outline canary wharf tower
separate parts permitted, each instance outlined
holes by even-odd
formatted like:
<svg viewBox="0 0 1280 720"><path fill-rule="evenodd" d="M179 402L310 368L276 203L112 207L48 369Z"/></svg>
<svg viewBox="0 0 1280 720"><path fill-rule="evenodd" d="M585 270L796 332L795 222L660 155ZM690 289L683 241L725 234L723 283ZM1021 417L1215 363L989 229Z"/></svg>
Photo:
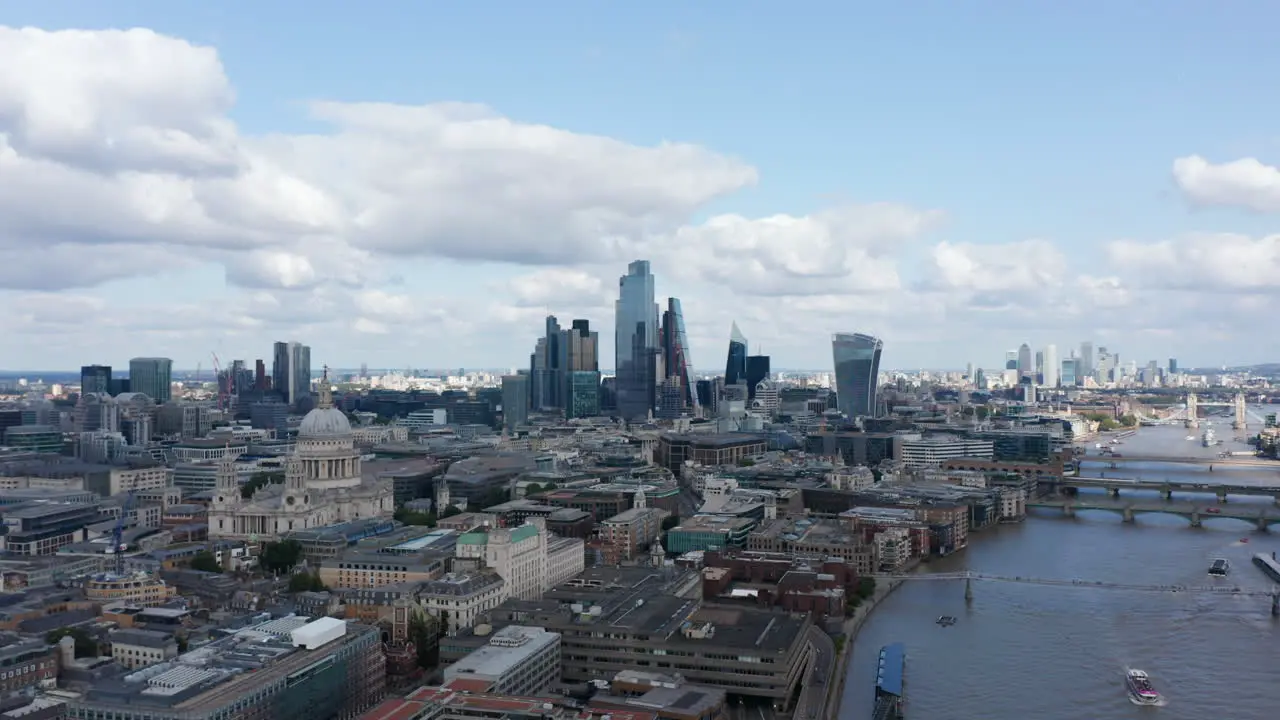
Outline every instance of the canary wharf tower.
<svg viewBox="0 0 1280 720"><path fill-rule="evenodd" d="M654 406L659 356L659 315L655 297L655 280L648 261L638 260L628 265L628 273L619 279L619 298L616 303L615 363L617 408L620 417L629 421L646 419Z"/></svg>
<svg viewBox="0 0 1280 720"><path fill-rule="evenodd" d="M883 344L881 340L869 335L857 333L837 333L832 338L838 409L849 418L875 416L878 400L878 373Z"/></svg>

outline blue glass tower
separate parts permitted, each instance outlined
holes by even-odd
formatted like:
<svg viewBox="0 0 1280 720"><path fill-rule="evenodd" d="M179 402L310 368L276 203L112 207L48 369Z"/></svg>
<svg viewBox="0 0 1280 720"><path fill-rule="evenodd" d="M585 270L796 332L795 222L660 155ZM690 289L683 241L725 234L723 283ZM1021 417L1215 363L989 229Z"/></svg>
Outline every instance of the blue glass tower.
<svg viewBox="0 0 1280 720"><path fill-rule="evenodd" d="M619 416L629 421L646 419L654 406L659 356L658 308L655 302L655 281L648 261L638 260L629 264L628 273L619 279L619 298L616 304L616 323L615 342L616 402Z"/></svg>

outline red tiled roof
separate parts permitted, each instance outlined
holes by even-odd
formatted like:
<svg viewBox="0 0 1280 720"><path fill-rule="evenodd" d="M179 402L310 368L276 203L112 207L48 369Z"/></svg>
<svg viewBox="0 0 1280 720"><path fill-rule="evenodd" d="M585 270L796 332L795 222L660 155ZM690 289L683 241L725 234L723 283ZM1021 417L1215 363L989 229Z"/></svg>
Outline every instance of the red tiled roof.
<svg viewBox="0 0 1280 720"><path fill-rule="evenodd" d="M427 708L426 703L397 699L392 699L383 702L373 709L359 716L359 720L409 720Z"/></svg>

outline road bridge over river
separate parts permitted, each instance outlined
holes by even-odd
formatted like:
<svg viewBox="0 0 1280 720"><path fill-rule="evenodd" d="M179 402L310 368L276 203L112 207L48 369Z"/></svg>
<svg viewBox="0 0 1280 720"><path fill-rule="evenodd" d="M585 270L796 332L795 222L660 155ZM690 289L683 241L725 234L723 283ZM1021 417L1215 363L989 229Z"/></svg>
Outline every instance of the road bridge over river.
<svg viewBox="0 0 1280 720"><path fill-rule="evenodd" d="M1066 497L1062 498L1041 498L1028 500L1027 507L1060 509L1069 517L1074 517L1078 511L1099 510L1121 513L1124 522L1134 522L1137 515L1147 513L1170 514L1188 518L1192 527L1200 527L1205 519L1228 518L1253 523L1259 531L1266 532L1271 525L1280 524L1280 507L1240 504L1220 507L1191 502L1100 497Z"/></svg>
<svg viewBox="0 0 1280 720"><path fill-rule="evenodd" d="M925 581L965 581L965 600L973 599L973 581L1024 584L1079 589L1119 590L1160 593L1182 593L1196 595L1269 598L1272 616L1280 617L1280 588L1274 588L1270 591L1246 590L1241 588L1215 585L1194 586L1180 585L1154 585L1110 582L1079 579L1063 579L1022 576L1007 576L967 571L948 573L874 574L876 580Z"/></svg>
<svg viewBox="0 0 1280 720"><path fill-rule="evenodd" d="M1280 484L1270 485L1253 485L1180 482L1176 481L1146 481L1130 479L1108 478L1067 477L1060 480L1055 479L1042 482L1041 487L1051 491L1074 492L1083 489L1105 489L1113 498L1137 491L1158 492L1166 500L1171 500L1174 494L1213 495L1217 497L1220 504L1225 504L1230 496L1244 496L1271 497L1280 506Z"/></svg>
<svg viewBox="0 0 1280 720"><path fill-rule="evenodd" d="M1098 464L1117 469L1122 464L1141 463L1183 464L1230 467L1259 467L1273 469L1280 473L1280 461L1253 456L1179 456L1145 455L1124 453L1120 455L1075 455L1075 461L1080 464Z"/></svg>

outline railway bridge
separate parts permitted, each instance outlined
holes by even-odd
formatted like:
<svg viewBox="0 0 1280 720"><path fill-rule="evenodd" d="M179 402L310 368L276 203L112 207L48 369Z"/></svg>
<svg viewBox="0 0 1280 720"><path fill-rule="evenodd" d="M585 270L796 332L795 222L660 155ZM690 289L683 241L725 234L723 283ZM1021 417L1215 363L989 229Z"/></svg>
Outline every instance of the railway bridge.
<svg viewBox="0 0 1280 720"><path fill-rule="evenodd" d="M1174 493L1216 496L1220 504L1225 504L1230 496L1272 497L1276 504L1280 506L1280 485L1251 485L1200 483L1172 481L1149 481L1113 478L1066 477L1060 480L1056 479L1044 481L1040 484L1042 488L1060 493L1074 493L1081 489L1104 489L1113 497L1118 498L1126 491L1138 491L1159 492L1165 500L1173 500Z"/></svg>
<svg viewBox="0 0 1280 720"><path fill-rule="evenodd" d="M1027 507L1060 509L1067 517L1074 517L1078 511L1097 510L1119 512L1125 522L1134 522L1137 514L1160 513L1188 518L1192 527L1200 527L1205 519L1220 518L1236 519L1254 523L1259 532L1266 532L1272 524L1280 524L1280 507L1255 505L1209 506L1200 503L1188 502L1099 497L1066 497L1062 498L1043 498L1028 500Z"/></svg>

